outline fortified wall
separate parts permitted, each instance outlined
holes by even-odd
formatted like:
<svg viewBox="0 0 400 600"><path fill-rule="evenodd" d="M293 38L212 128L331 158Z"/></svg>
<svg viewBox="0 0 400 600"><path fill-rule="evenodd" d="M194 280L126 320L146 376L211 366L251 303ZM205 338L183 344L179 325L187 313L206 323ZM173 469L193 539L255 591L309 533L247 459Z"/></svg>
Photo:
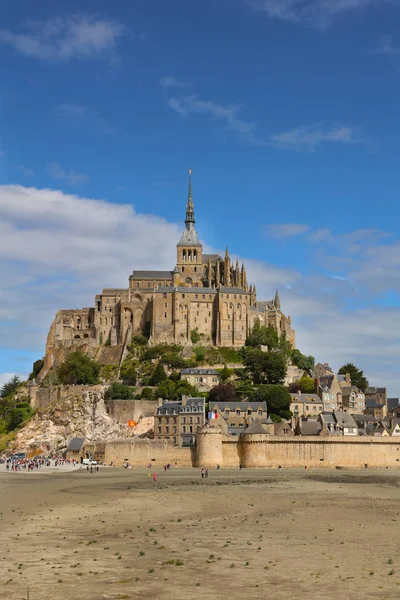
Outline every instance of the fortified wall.
<svg viewBox="0 0 400 600"><path fill-rule="evenodd" d="M162 399L158 401L154 400L129 400L116 399L112 400L106 400L106 410L111 418L118 423L126 424L130 420L137 421L143 417L154 417L158 406L162 403Z"/></svg>
<svg viewBox="0 0 400 600"><path fill-rule="evenodd" d="M217 427L201 430L197 435L197 447L176 447L172 442L165 440L140 439L111 441L106 443L105 460L120 465L127 460L132 466L145 466L150 463L157 467L168 463L181 467L215 467L219 465L224 468L237 468L241 465L246 468L266 468L282 466L288 468L300 467L329 468L342 467L364 469L366 464L371 468L400 468L400 440L371 438L367 440L354 438L339 438L333 439L309 437L288 438L261 434L240 435L240 438L223 435Z"/></svg>
<svg viewBox="0 0 400 600"><path fill-rule="evenodd" d="M156 466L162 466L169 463L173 466L184 467L192 467L195 463L195 447L177 447L172 442L165 440L138 439L136 438L132 440L118 440L107 442L105 450L105 460L108 465L111 461L118 466L128 461L132 466L146 466L149 464Z"/></svg>
<svg viewBox="0 0 400 600"><path fill-rule="evenodd" d="M36 385L31 395L31 403L32 407L39 410L47 407L54 403L57 403L68 397L81 396L85 393L102 393L106 387L102 385L61 385L59 386L54 386L39 388Z"/></svg>
<svg viewBox="0 0 400 600"><path fill-rule="evenodd" d="M338 467L363 468L367 465L372 468L400 468L400 439L381 438L359 439L353 437L327 438L321 438L301 436L289 438L276 436L270 437L264 434L242 434L239 438L223 435L219 428L210 427L209 429L203 428L197 435L197 442L195 466L202 467L215 467L219 464L222 467L234 468L240 465L250 468L285 467L304 467L333 468Z"/></svg>

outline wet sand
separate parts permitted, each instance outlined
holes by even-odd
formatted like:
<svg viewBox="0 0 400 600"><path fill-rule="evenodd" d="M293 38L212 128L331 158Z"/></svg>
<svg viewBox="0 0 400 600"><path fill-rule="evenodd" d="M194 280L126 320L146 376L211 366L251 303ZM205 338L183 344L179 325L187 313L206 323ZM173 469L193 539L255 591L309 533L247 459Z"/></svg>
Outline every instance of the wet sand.
<svg viewBox="0 0 400 600"><path fill-rule="evenodd" d="M19 600L28 598L32 600L62 600L77 599L88 600L149 598L171 600L225 598L242 600L263 599L393 599L400 598L400 558L398 553L400 526L400 472L381 471L273 470L210 470L208 479L202 480L196 469L172 469L166 473L158 469L158 481L154 484L146 469L129 470L102 468L99 473L76 472L0 473L0 600Z"/></svg>

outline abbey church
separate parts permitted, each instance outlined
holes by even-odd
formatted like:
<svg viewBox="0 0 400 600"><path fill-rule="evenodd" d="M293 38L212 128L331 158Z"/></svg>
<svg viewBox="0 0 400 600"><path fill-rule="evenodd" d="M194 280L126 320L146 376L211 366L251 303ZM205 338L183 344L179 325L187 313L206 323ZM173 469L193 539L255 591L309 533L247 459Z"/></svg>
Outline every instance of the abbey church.
<svg viewBox="0 0 400 600"><path fill-rule="evenodd" d="M82 346L93 349L118 347L122 350L130 341L133 336L141 333L147 336L150 344L171 343L190 345L194 339L200 339L204 345L242 347L249 332L257 318L263 325L274 327L279 334L285 333L288 340L295 346L295 333L291 325L291 319L282 313L278 291L272 301L257 301L256 285L248 282L245 266L231 261L227 248L224 258L218 254L205 254L195 228L195 215L192 194L191 172L189 172L189 187L184 230L177 245L176 265L172 271L135 270L130 274L128 288L105 288L95 299L95 307L78 310L59 310L51 326L47 339L46 354L58 348L70 349Z"/></svg>

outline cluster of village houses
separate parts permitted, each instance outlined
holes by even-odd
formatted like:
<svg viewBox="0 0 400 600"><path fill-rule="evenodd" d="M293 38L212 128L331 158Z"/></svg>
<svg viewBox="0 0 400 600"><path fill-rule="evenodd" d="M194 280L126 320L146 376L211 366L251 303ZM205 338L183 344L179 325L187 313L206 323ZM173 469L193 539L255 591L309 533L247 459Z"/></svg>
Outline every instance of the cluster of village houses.
<svg viewBox="0 0 400 600"><path fill-rule="evenodd" d="M274 422L268 414L266 402L241 401L210 401L206 414L206 401L204 397L184 397L178 401L159 401L154 408L154 439L171 441L178 446L191 446L196 444L196 430L211 419L218 419L218 424L226 435L238 436L251 430L256 426L260 432L278 436L400 436L400 398L388 398L386 388L368 387L365 393L352 384L350 375L335 374L328 364L317 363L312 374L315 386L314 393L291 393L290 411L294 414L289 421ZM201 391L209 391L221 382L220 372L211 368L192 368L182 370L180 375ZM67 456L71 459L82 455L85 439L73 438L67 450ZM290 367L285 382L285 386L298 381L303 373L295 367Z"/></svg>
<svg viewBox="0 0 400 600"><path fill-rule="evenodd" d="M368 387L365 393L352 384L350 375L335 374L328 364L317 363L312 374L315 386L314 393L292 393L290 407L293 417L288 421L274 423L268 414L265 402L240 401L224 402L220 401L210 402L206 415L204 398L184 398L180 401L166 402L157 407L155 418L154 439L169 439L178 445L191 445L195 443L196 430L210 418L219 419L219 424L227 435L239 435L256 421L269 435L296 435L396 436L400 436L400 402L398 398L388 398L386 388ZM181 378L185 379L202 391L209 391L221 382L218 370L207 368L193 368L181 370ZM286 385L298 381L303 373L295 367L290 367L285 381Z"/></svg>

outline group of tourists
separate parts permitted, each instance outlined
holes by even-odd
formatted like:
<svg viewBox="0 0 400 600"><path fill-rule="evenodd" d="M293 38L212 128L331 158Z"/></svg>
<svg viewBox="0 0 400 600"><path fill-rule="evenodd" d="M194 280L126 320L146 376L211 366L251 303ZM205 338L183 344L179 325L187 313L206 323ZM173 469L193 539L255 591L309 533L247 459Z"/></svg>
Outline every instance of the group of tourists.
<svg viewBox="0 0 400 600"><path fill-rule="evenodd" d="M1 463L5 464L7 471L17 472L24 471L37 471L43 467L49 467L53 466L55 467L70 461L66 461L62 459L54 458L53 459L41 457L29 458L17 458L9 457L0 461Z"/></svg>

